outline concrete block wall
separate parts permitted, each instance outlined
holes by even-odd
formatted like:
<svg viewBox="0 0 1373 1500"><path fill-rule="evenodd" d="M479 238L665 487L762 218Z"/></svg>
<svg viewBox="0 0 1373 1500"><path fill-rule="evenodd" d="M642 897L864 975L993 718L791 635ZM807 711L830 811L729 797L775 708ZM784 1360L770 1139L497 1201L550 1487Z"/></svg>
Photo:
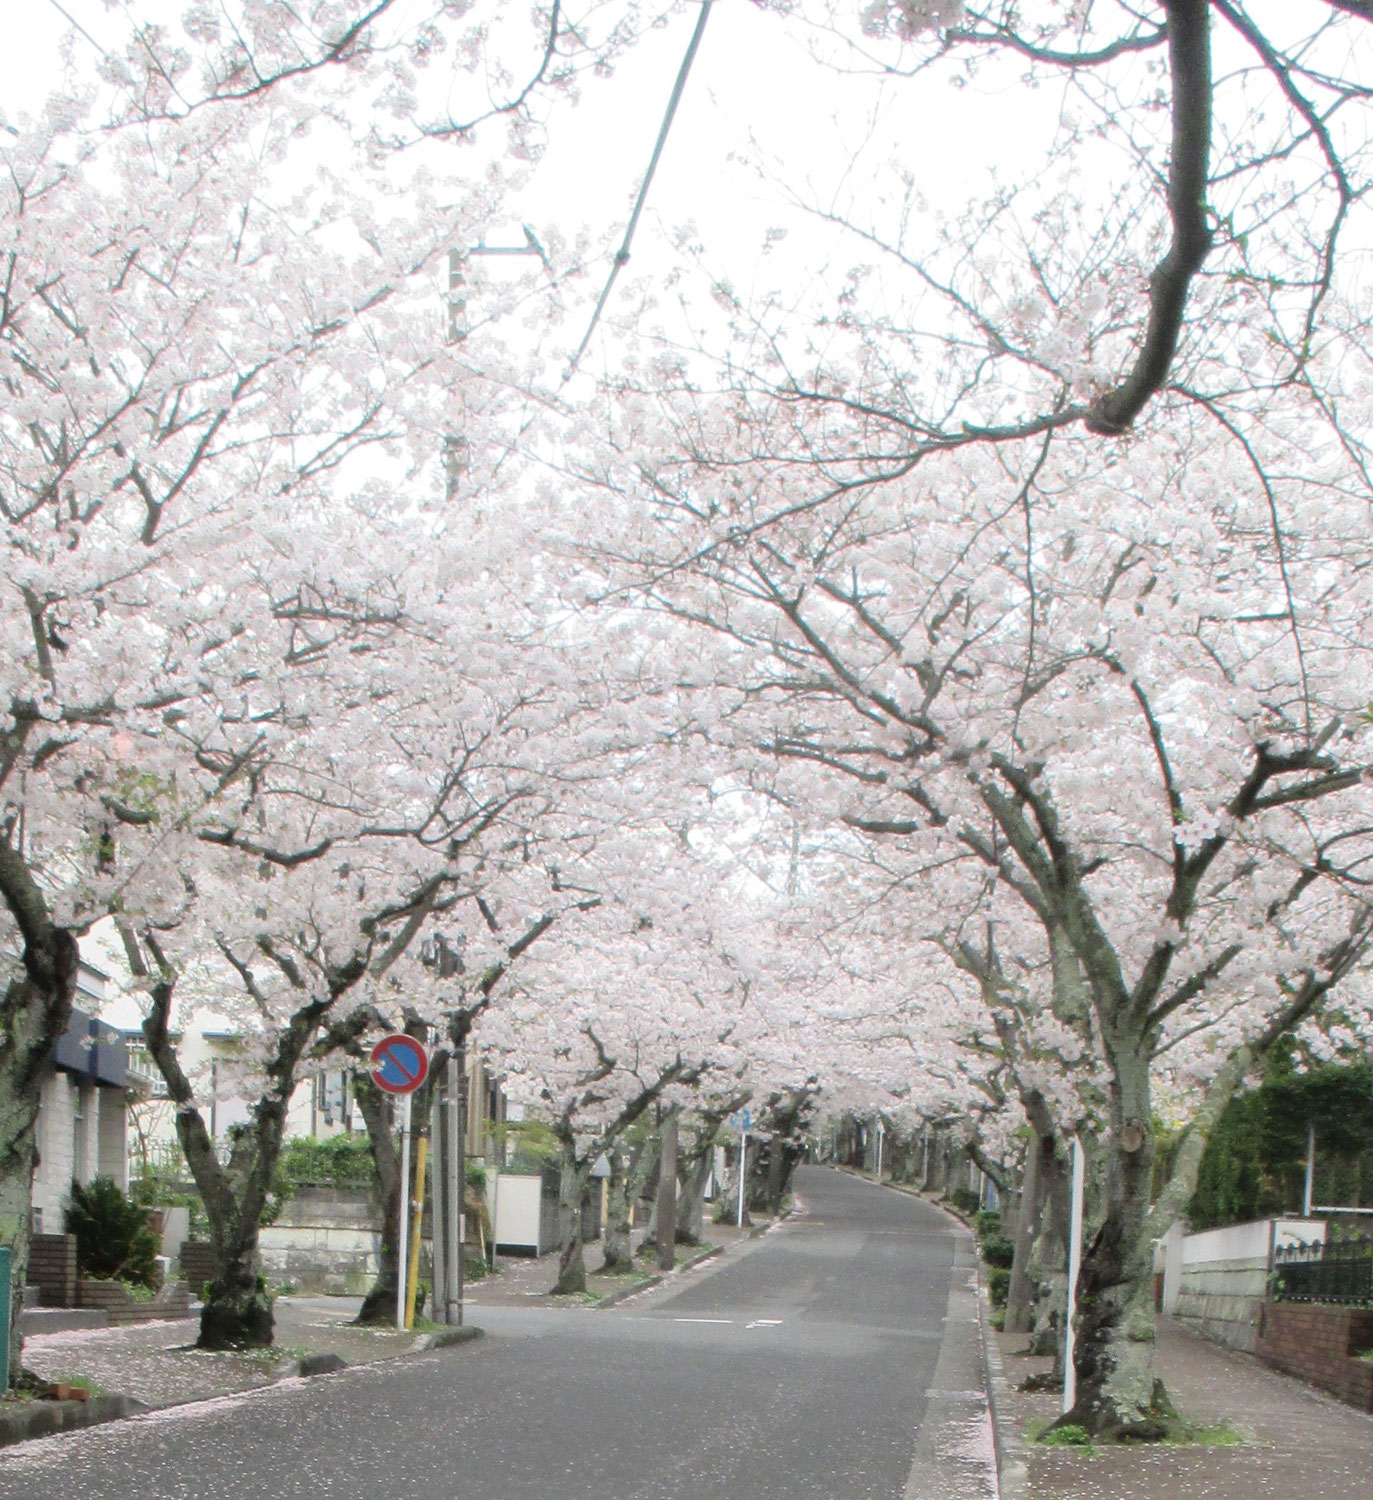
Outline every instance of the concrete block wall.
<svg viewBox="0 0 1373 1500"><path fill-rule="evenodd" d="M213 1272L213 1262L209 1242L187 1240L180 1245L179 1259L181 1275L198 1298L206 1281L211 1279Z"/></svg>
<svg viewBox="0 0 1373 1500"><path fill-rule="evenodd" d="M1256 1352L1264 1311L1272 1246L1324 1239L1326 1226L1323 1221L1265 1220L1180 1237L1171 1235L1162 1248L1164 1277L1163 1307L1203 1335L1249 1353Z"/></svg>
<svg viewBox="0 0 1373 1500"><path fill-rule="evenodd" d="M80 1308L105 1312L110 1325L121 1325L145 1321L182 1319L190 1316L190 1298L185 1283L180 1281L168 1283L151 1301L135 1301L121 1282L80 1278L77 1284L77 1304Z"/></svg>
<svg viewBox="0 0 1373 1500"><path fill-rule="evenodd" d="M31 1236L27 1283L38 1288L40 1306L68 1308L76 1306L77 1256L75 1235L42 1233Z"/></svg>
<svg viewBox="0 0 1373 1500"><path fill-rule="evenodd" d="M273 1283L292 1282L304 1293L363 1295L369 1290L380 1269L381 1208L375 1196L370 1191L312 1187L299 1188L283 1207L276 1221L261 1231L259 1241L262 1273Z"/></svg>
<svg viewBox="0 0 1373 1500"><path fill-rule="evenodd" d="M1361 1360L1356 1355L1373 1348L1373 1310L1298 1303L1271 1303L1266 1309L1256 1352L1265 1363L1308 1382L1362 1411L1373 1413L1373 1362Z"/></svg>

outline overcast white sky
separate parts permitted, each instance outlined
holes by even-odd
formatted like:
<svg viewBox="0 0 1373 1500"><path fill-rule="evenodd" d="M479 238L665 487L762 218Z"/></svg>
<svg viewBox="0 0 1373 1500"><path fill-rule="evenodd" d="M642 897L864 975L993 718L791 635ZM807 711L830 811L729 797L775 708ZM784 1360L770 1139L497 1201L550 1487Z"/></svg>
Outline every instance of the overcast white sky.
<svg viewBox="0 0 1373 1500"><path fill-rule="evenodd" d="M975 87L954 88L930 74L915 81L847 75L812 59L801 26L744 0L717 0L616 299L619 308L632 306L634 281L647 275L658 285L681 260L672 235L690 225L708 270L744 295L765 285L784 287L788 301L804 302L835 248L837 237L787 204L789 194L854 212L860 220L879 212L874 176L898 155L926 198L952 212L990 187L992 168L1012 177L1038 158L1054 126L1059 100L1021 87L1016 68L988 69ZM583 231L608 247L622 232L698 10L691 5L631 49L611 79L586 79L578 106L560 106L550 123L543 158L509 213L512 239L520 239L520 223L558 227L570 243ZM113 45L123 22L98 0L4 0L8 44L0 54L0 118L34 111L61 76L60 42L71 29L58 4L102 44ZM77 37L72 54L78 68L95 67L95 48ZM858 37L860 5L854 0L846 13L850 33ZM608 256L586 285L588 298L609 264ZM166 14L169 0L146 0L147 8ZM788 231L765 250L769 229Z"/></svg>

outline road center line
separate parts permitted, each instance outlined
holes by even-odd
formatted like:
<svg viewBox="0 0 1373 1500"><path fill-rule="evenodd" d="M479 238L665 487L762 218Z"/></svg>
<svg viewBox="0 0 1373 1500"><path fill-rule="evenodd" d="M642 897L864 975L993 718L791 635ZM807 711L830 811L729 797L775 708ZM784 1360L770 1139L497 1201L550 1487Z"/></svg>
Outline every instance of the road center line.
<svg viewBox="0 0 1373 1500"><path fill-rule="evenodd" d="M732 1325L733 1319L717 1318L674 1317L673 1321L679 1323L717 1324L726 1325Z"/></svg>

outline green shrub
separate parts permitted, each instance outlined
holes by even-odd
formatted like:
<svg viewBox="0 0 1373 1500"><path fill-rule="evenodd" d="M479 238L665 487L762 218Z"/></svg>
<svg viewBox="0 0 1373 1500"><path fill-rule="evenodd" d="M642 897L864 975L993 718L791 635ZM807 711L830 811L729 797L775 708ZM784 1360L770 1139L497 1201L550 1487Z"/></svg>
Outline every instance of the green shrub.
<svg viewBox="0 0 1373 1500"><path fill-rule="evenodd" d="M1011 1274L1008 1269L992 1267L988 1270L987 1279L989 1296L993 1307L998 1308L1004 1307L1007 1303Z"/></svg>
<svg viewBox="0 0 1373 1500"><path fill-rule="evenodd" d="M1037 1441L1042 1445L1087 1448L1092 1446L1091 1436L1086 1429L1076 1424L1066 1424L1052 1427L1038 1437Z"/></svg>
<svg viewBox="0 0 1373 1500"><path fill-rule="evenodd" d="M375 1168L366 1132L345 1132L324 1138L294 1138L283 1143L276 1174L291 1188L306 1185L370 1188L376 1184Z"/></svg>
<svg viewBox="0 0 1373 1500"><path fill-rule="evenodd" d="M974 1220L974 1230L980 1242L999 1237L1001 1232L1001 1216L999 1212L987 1210L976 1213Z"/></svg>
<svg viewBox="0 0 1373 1500"><path fill-rule="evenodd" d="M78 1271L84 1276L101 1279L116 1279L149 1289L153 1287L160 1244L149 1224L146 1210L130 1200L110 1177L98 1177L86 1187L73 1181L70 1205L66 1214L66 1231L76 1236Z"/></svg>
<svg viewBox="0 0 1373 1500"><path fill-rule="evenodd" d="M991 1267L1006 1269L1011 1267L1014 1255L1014 1244L1011 1240L999 1237L992 1237L981 1241L981 1252L983 1260Z"/></svg>
<svg viewBox="0 0 1373 1500"><path fill-rule="evenodd" d="M469 1192L484 1199L487 1189L487 1171L483 1164L469 1161L465 1166L465 1177L466 1187Z"/></svg>
<svg viewBox="0 0 1373 1500"><path fill-rule="evenodd" d="M957 1187L948 1193L948 1200L956 1209L966 1214L972 1214L978 1211L980 1203L980 1196L975 1190L965 1187Z"/></svg>

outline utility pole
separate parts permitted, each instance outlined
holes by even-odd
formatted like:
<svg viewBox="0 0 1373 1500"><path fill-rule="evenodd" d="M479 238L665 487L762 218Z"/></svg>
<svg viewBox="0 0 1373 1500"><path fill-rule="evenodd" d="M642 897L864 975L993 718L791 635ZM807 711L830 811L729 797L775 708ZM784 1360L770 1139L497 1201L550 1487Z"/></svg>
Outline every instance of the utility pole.
<svg viewBox="0 0 1373 1500"><path fill-rule="evenodd" d="M678 1114L674 1108L663 1123L656 1225L658 1269L663 1273L672 1270L675 1259L676 1219L676 1189L678 1142Z"/></svg>

